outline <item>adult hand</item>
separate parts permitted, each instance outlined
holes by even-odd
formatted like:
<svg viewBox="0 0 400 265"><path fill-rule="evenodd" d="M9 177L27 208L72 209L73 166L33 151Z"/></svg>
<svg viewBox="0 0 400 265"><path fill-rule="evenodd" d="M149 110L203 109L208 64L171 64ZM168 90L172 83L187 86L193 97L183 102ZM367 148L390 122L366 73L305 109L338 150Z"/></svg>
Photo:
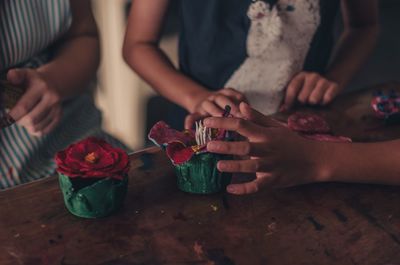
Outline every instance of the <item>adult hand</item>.
<svg viewBox="0 0 400 265"><path fill-rule="evenodd" d="M58 123L61 117L62 109L62 100L55 86L42 74L36 70L32 69L13 69L7 72L7 78L10 83L17 86L22 86L25 88L25 92L14 107L10 111L10 116L20 125L25 127L29 133L35 136L40 136L49 133Z"/></svg>
<svg viewBox="0 0 400 265"><path fill-rule="evenodd" d="M243 173L256 173L256 179L250 182L241 184L232 184L227 187L227 191L234 194L247 194L257 192L261 187L266 186L273 188L287 187L311 182L323 180L327 177L328 171L325 164L323 147L327 144L325 143L308 140L300 136L271 119L252 109L245 103L240 103L240 111L244 118L225 118L213 117L205 119L204 126L212 128L220 128L236 132L245 137L247 140L236 142L217 141L209 142L207 146L209 151L215 153L249 157L249 159L241 160L219 161L217 165L218 170L222 172Z"/></svg>
<svg viewBox="0 0 400 265"><path fill-rule="evenodd" d="M210 92L208 96L204 99L200 100L196 105L193 112L186 117L185 122L185 129L191 129L195 121L205 117L212 116L222 116L224 112L225 106L228 105L231 107L231 114L235 116L240 116L239 106L240 102L247 101L245 97L242 93L235 90L231 88L225 88L215 92Z"/></svg>

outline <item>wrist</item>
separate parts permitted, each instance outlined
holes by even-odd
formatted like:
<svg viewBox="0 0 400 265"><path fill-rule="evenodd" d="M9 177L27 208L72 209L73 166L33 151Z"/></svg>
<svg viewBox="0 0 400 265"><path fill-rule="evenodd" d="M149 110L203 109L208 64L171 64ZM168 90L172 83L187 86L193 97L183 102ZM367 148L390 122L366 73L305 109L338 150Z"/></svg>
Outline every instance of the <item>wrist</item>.
<svg viewBox="0 0 400 265"><path fill-rule="evenodd" d="M200 89L197 91L193 91L189 92L184 101L182 105L189 113L194 113L196 110L198 105L208 97L212 92L208 91L204 89Z"/></svg>
<svg viewBox="0 0 400 265"><path fill-rule="evenodd" d="M351 172L353 167L351 166L354 164L357 157L357 153L354 149L355 145L351 143L325 143L320 145L320 151L318 152L319 166L316 182L327 182L346 181L347 176L352 174Z"/></svg>
<svg viewBox="0 0 400 265"><path fill-rule="evenodd" d="M337 150L340 146L334 143L320 142L314 142L314 151L312 152L314 155L313 159L315 162L315 172L313 182L328 182L335 181L335 177L337 173L339 167L338 154L340 154L340 150Z"/></svg>

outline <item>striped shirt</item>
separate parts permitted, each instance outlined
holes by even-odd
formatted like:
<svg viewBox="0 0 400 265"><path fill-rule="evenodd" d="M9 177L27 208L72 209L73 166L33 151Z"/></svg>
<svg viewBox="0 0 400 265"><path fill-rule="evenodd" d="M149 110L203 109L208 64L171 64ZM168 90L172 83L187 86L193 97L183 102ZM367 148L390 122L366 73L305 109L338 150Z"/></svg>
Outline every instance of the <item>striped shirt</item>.
<svg viewBox="0 0 400 265"><path fill-rule="evenodd" d="M92 135L103 137L109 137L100 130L101 116L93 103L91 95L84 94L63 104L63 116L58 126L48 135L41 137L31 136L26 129L18 125L14 125L0 131L0 189L6 188L38 179L52 174L55 169L54 154L72 143L85 137ZM54 43L69 29L72 19L69 0L0 0L0 74L5 74L10 68L21 67L37 68L51 59L52 51L48 48Z"/></svg>

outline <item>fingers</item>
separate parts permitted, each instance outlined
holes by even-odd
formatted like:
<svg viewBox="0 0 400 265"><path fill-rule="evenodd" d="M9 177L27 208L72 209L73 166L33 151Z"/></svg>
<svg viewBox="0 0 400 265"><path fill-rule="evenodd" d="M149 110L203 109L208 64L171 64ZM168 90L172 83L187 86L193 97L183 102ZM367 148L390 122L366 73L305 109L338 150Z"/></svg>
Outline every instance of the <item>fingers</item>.
<svg viewBox="0 0 400 265"><path fill-rule="evenodd" d="M278 122L266 116L250 107L247 103L243 102L239 105L239 107L240 111L243 118L251 121L257 124L258 125L266 127L282 127L282 125Z"/></svg>
<svg viewBox="0 0 400 265"><path fill-rule="evenodd" d="M55 107L51 109L50 109L43 118L35 123L26 125L23 125L28 131L31 135L38 136L38 137L48 133L57 125L61 117L61 107Z"/></svg>
<svg viewBox="0 0 400 265"><path fill-rule="evenodd" d="M43 98L38 104L33 107L31 111L29 111L24 117L19 120L18 124L25 127L32 127L32 128L37 124L39 123L48 116L52 108L50 108L52 107L47 105L46 101Z"/></svg>
<svg viewBox="0 0 400 265"><path fill-rule="evenodd" d="M320 79L321 78L319 74L315 73L309 73L311 74L306 74L306 78L305 79L304 84L298 96L298 101L302 104L306 104L312 92L315 88L317 84L317 83Z"/></svg>
<svg viewBox="0 0 400 265"><path fill-rule="evenodd" d="M21 85L25 84L27 77L27 71L23 69L12 69L7 72L7 79L11 84L16 85Z"/></svg>
<svg viewBox="0 0 400 265"><path fill-rule="evenodd" d="M188 130L192 129L193 126L196 121L200 119L205 117L206 116L199 113L194 113L186 116L184 124L184 128Z"/></svg>
<svg viewBox="0 0 400 265"><path fill-rule="evenodd" d="M320 104L323 102L323 98L325 94L325 93L331 84L332 83L325 79L320 79L317 83L315 88L311 93L308 99L308 103L312 105L315 105Z"/></svg>
<svg viewBox="0 0 400 265"><path fill-rule="evenodd" d="M261 185L258 183L257 179L255 180L250 182L239 184L231 184L227 186L227 192L236 195L243 195L255 193L259 190Z"/></svg>
<svg viewBox="0 0 400 265"><path fill-rule="evenodd" d="M247 100L245 96L241 93L234 89L230 88L225 88L219 91L219 92L224 95L234 98L238 103L243 102L241 101L247 102Z"/></svg>
<svg viewBox="0 0 400 265"><path fill-rule="evenodd" d="M214 98L214 102L222 109L224 109L228 104L231 108L231 114L236 117L240 117L241 115L238 107L236 103L230 98L223 95L216 95Z"/></svg>
<svg viewBox="0 0 400 265"><path fill-rule="evenodd" d="M229 142L225 141L212 141L207 144L207 149L209 152L221 154L225 154L241 156L257 156L257 157L265 155L268 151L267 150L266 145L258 143L253 143L246 141Z"/></svg>
<svg viewBox="0 0 400 265"><path fill-rule="evenodd" d="M304 81L305 74L303 73L299 73L301 74L296 75L289 84L287 88L284 103L281 108L281 111L285 111L291 109L296 99L299 92L303 86L305 79Z"/></svg>
<svg viewBox="0 0 400 265"><path fill-rule="evenodd" d="M339 92L339 88L338 85L333 83L329 87L326 91L323 97L322 104L325 105L330 103L336 97Z"/></svg>
<svg viewBox="0 0 400 265"><path fill-rule="evenodd" d="M41 93L39 93L36 91L32 90L28 90L21 98L17 103L10 111L9 113L11 117L13 117L14 120L19 121L30 112L31 112L34 107L41 101L42 97Z"/></svg>
<svg viewBox="0 0 400 265"><path fill-rule="evenodd" d="M212 116L216 116L216 117L224 115L223 114L223 109L221 108L213 102L209 100L205 100L201 105L202 109L206 112L210 114Z"/></svg>
<svg viewBox="0 0 400 265"><path fill-rule="evenodd" d="M15 106L10 110L9 115L21 125L25 127L32 135L40 135L44 130L49 131L57 124L61 111L61 97L49 84L46 80L33 70L29 69L13 69L8 72L7 77L11 83L26 86L26 93L21 97Z"/></svg>
<svg viewBox="0 0 400 265"><path fill-rule="evenodd" d="M21 97L15 106L10 110L9 114L14 120L18 121L30 112L42 98L42 94L37 92L33 90L28 89L25 94ZM24 69L13 69L8 71L7 75L7 79L11 84L16 85L23 86L21 85L28 86L31 82L33 77L31 74L30 70Z"/></svg>
<svg viewBox="0 0 400 265"><path fill-rule="evenodd" d="M211 117L204 120L204 126L211 128L226 129L224 130L234 131L249 139L250 141L254 142L261 141L265 141L266 136L266 132L265 132L263 127L261 127L250 121L238 118L229 118Z"/></svg>
<svg viewBox="0 0 400 265"><path fill-rule="evenodd" d="M61 108L57 108L54 114L53 118L52 118L50 123L44 127L41 133L41 134L45 134L43 135L50 133L58 124L61 118L62 114L62 110Z"/></svg>
<svg viewBox="0 0 400 265"><path fill-rule="evenodd" d="M194 112L197 112L203 114L209 114L210 116L221 117L223 114L226 106L229 105L231 108L231 114L236 117L241 117L241 114L238 105L241 102L246 100L243 94L233 89L228 88L224 88L217 92L213 93L205 100L198 106ZM188 117L188 121L185 126L191 126L193 123L193 117Z"/></svg>
<svg viewBox="0 0 400 265"><path fill-rule="evenodd" d="M255 193L259 191L263 186L267 185L271 177L267 175L264 176L256 179L250 182L239 184L231 184L227 186L227 192L228 192L235 195L243 195Z"/></svg>
<svg viewBox="0 0 400 265"><path fill-rule="evenodd" d="M287 89L284 103L281 108L281 111L285 111L290 109L294 103L296 99L303 104L309 104L314 105L321 104L325 105L331 102L336 95L338 94L339 90L337 84L323 77L317 73L312 73L302 72L295 77L290 83Z"/></svg>
<svg viewBox="0 0 400 265"><path fill-rule="evenodd" d="M38 136L42 136L43 132L57 117L61 111L61 107L55 107L49 108L43 101L36 106L33 111L28 114L21 119L18 124L25 127L31 135Z"/></svg>
<svg viewBox="0 0 400 265"><path fill-rule="evenodd" d="M271 169L271 165L268 163L266 159L249 159L247 160L223 160L219 161L217 165L217 169L221 172L240 173L248 173L267 172Z"/></svg>
<svg viewBox="0 0 400 265"><path fill-rule="evenodd" d="M52 108L43 113L46 115L42 115L43 118L27 126L25 126L31 134L37 136L41 136L44 129L48 127L49 125L55 118L58 113L58 108Z"/></svg>

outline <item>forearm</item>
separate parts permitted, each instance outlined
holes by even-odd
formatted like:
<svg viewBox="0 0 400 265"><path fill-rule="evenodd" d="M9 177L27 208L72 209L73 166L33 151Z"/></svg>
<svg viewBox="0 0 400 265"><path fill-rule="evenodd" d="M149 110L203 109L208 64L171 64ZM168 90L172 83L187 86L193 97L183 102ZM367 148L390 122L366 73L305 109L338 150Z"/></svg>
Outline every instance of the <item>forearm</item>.
<svg viewBox="0 0 400 265"><path fill-rule="evenodd" d="M328 154L325 162L328 166L330 168L328 177L325 181L351 182L364 183L370 183L394 185L400 185L400 140L396 140L394 141L375 143L332 144L326 146Z"/></svg>
<svg viewBox="0 0 400 265"><path fill-rule="evenodd" d="M135 72L136 72L160 94L175 103L183 107L190 112L192 112L195 106L194 102L198 101L206 97L209 93L206 88L195 82L178 71L157 44L145 43L133 43L124 48L124 56L125 60Z"/></svg>
<svg viewBox="0 0 400 265"><path fill-rule="evenodd" d="M69 98L81 93L87 88L89 83L95 76L99 63L99 43L97 35L89 35L73 37L65 40L65 41L59 48L53 60L37 69L43 76L53 84L62 98L65 99Z"/></svg>
<svg viewBox="0 0 400 265"><path fill-rule="evenodd" d="M336 82L341 90L346 87L346 86L361 67L373 50L376 44L379 28L375 25L366 27L346 29L343 33L339 40L335 55L333 60L326 73L326 77L332 81Z"/></svg>

